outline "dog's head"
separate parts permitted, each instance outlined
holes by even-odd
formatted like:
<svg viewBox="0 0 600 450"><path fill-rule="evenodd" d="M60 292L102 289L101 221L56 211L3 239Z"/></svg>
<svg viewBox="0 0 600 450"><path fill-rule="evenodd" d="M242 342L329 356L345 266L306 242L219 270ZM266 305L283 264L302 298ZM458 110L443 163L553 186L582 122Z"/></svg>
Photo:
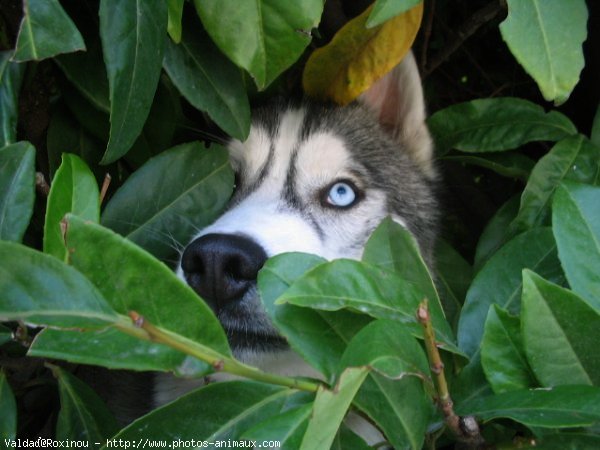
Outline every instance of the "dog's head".
<svg viewBox="0 0 600 450"><path fill-rule="evenodd" d="M249 138L244 142L233 140L229 145L231 163L237 175L236 189L225 214L198 234L186 248L182 256L179 273L213 308L226 330L233 350L267 350L285 347L285 342L278 334L263 311L257 294L256 277L267 258L283 252L296 251L311 253L328 258L359 258L370 234L383 218L389 215L406 226L417 238L426 257L430 253L436 230L436 203L431 191L435 175L432 163L432 144L424 122L425 114L421 85L414 59L409 55L397 68L377 83L355 103L346 107L333 107L310 103L295 105L281 103L255 112Z"/></svg>

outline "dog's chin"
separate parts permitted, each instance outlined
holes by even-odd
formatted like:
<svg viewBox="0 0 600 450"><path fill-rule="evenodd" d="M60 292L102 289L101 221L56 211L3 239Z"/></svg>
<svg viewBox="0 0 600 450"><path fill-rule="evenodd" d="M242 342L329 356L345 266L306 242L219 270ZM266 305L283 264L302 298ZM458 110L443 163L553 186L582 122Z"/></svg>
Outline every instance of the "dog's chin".
<svg viewBox="0 0 600 450"><path fill-rule="evenodd" d="M286 350L289 348L285 339L278 335L270 334L266 334L260 331L245 330L226 328L226 332L229 343L234 355L238 356L243 354L254 353L272 353Z"/></svg>
<svg viewBox="0 0 600 450"><path fill-rule="evenodd" d="M226 332L230 346L235 354L253 352L259 353L266 352L275 352L289 349L286 339L281 336L273 325L263 309L255 289L253 289L242 299L218 310L216 314Z"/></svg>

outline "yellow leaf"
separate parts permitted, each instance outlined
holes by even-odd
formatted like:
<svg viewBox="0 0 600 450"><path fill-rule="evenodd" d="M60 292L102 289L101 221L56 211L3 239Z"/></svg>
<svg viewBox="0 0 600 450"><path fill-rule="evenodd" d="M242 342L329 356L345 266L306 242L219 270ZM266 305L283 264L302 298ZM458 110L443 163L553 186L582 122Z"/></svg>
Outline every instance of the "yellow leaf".
<svg viewBox="0 0 600 450"><path fill-rule="evenodd" d="M423 2L377 27L367 29L366 24L372 5L359 16L350 21L336 33L330 43L314 51L308 60L303 73L303 85L305 93L311 97L322 100L330 100L341 105L345 105L353 100L399 63L409 50L415 38L420 25L423 12Z"/></svg>

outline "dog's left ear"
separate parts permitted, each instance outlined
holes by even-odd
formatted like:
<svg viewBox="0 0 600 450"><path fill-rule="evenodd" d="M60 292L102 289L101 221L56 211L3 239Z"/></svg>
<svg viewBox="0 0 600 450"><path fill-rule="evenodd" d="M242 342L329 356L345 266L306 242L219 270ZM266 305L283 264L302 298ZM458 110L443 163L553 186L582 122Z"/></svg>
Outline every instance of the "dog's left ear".
<svg viewBox="0 0 600 450"><path fill-rule="evenodd" d="M435 174L432 161L433 155L433 143L425 122L426 113L423 92L419 72L411 50L404 58L401 63L390 72L376 82L365 92L359 97L359 101L374 111L383 127L392 133L393 137L404 145L413 159L423 170L426 175L433 178Z"/></svg>

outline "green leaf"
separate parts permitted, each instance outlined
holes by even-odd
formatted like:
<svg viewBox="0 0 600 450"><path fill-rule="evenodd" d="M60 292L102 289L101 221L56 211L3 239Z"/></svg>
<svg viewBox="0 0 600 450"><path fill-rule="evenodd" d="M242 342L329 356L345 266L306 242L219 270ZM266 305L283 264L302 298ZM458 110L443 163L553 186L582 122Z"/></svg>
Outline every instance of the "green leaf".
<svg viewBox="0 0 600 450"><path fill-rule="evenodd" d="M522 99L506 97L508 98L480 99L451 106L435 113L428 120L428 125L436 143L436 147L439 155L444 155L452 148L467 152L491 152L515 149L531 141L557 141L577 132L575 127L567 117L556 111L545 112L541 106Z"/></svg>
<svg viewBox="0 0 600 450"><path fill-rule="evenodd" d="M466 366L463 367L452 383L452 398L456 405L482 396L491 395L493 391L485 375L481 362L481 354L479 349L471 358Z"/></svg>
<svg viewBox="0 0 600 450"><path fill-rule="evenodd" d="M35 193L35 149L29 142L20 142L0 149L0 239L20 242L26 230L33 212Z"/></svg>
<svg viewBox="0 0 600 450"><path fill-rule="evenodd" d="M167 31L171 38L175 43L179 43L181 41L182 31L182 19L184 3L184 0L168 0L168 22Z"/></svg>
<svg viewBox="0 0 600 450"><path fill-rule="evenodd" d="M471 356L478 352L484 329L484 324L490 305L495 304L513 314L517 314L520 309L520 303L522 284L521 269L528 268L553 281L563 282L563 276L557 256L556 247L551 230L547 228L536 228L517 236L506 244L489 259L476 276L468 292L459 322L458 333L459 346L466 353Z"/></svg>
<svg viewBox="0 0 600 450"><path fill-rule="evenodd" d="M305 435L300 446L300 450L329 450L335 438L338 429L353 399L369 372L368 367L355 367L346 369L342 372L336 385L332 390L326 388L320 387L317 393L313 406L312 412Z"/></svg>
<svg viewBox="0 0 600 450"><path fill-rule="evenodd" d="M215 46L203 30L196 24L185 28L181 44L175 44L169 41L166 48L163 65L170 78L181 93L194 107L205 112L228 134L244 142L248 136L250 125L250 108L243 81L242 72L229 61L223 55Z"/></svg>
<svg viewBox="0 0 600 450"><path fill-rule="evenodd" d="M444 156L442 159L446 161L455 162L473 165L489 169L500 175L513 178L517 178L526 182L535 163L532 159L520 153L509 152L503 153L495 153L476 155L478 154L466 155L456 155Z"/></svg>
<svg viewBox="0 0 600 450"><path fill-rule="evenodd" d="M418 449L422 448L426 427L432 411L431 404L419 377L425 376L429 373L427 360L421 347L407 330L405 325L385 320L379 320L368 325L352 339L342 359L342 366L359 366L368 365L374 369L370 374L359 391L354 402L355 406L370 417L384 432L394 448L409 448Z"/></svg>
<svg viewBox="0 0 600 450"><path fill-rule="evenodd" d="M0 410L2 413L0 416L0 436L1 442L5 442L5 440L14 440L16 436L17 426L17 407L15 399L4 372L0 370Z"/></svg>
<svg viewBox="0 0 600 450"><path fill-rule="evenodd" d="M67 255L61 222L67 213L73 213L84 219L99 222L100 208L99 191L95 177L85 163L77 155L64 153L62 162L53 179L48 197L44 229L44 252L64 261Z"/></svg>
<svg viewBox="0 0 600 450"><path fill-rule="evenodd" d="M0 259L3 263L0 273L0 310L0 320L23 320L31 324L64 327L82 327L91 328L114 323L119 320L119 316L112 310L98 291L82 274L51 256L46 255L16 243L0 241Z"/></svg>
<svg viewBox="0 0 600 450"><path fill-rule="evenodd" d="M429 372L429 366L422 348L403 324L385 319L378 319L367 325L354 336L348 345L344 357L347 364L350 360L352 365L368 366L378 373L388 378L398 380L408 375L423 377L427 376Z"/></svg>
<svg viewBox="0 0 600 450"><path fill-rule="evenodd" d="M507 230L510 224L516 216L519 210L520 198L516 195L512 197L501 206L487 224L480 237L476 247L474 268L476 272L506 241L509 237Z"/></svg>
<svg viewBox="0 0 600 450"><path fill-rule="evenodd" d="M419 304L424 298L422 291L396 274L368 264L350 260L341 259L319 265L294 282L286 292L277 300L276 304L290 303L294 305L332 311L347 308L354 311L365 313L377 318L389 318L404 323L415 336L422 337L422 328L416 318L416 312ZM432 321L442 349L459 353L453 341L452 332L439 306L434 310L432 301Z"/></svg>
<svg viewBox="0 0 600 450"><path fill-rule="evenodd" d="M226 151L214 143L209 150L199 143L193 142L178 146L153 158L129 177L127 181L115 194L107 205L102 215L101 223L126 237L159 258L172 257L177 248L183 247L199 229L211 223L222 210L230 196L233 186L233 173L229 165Z"/></svg>
<svg viewBox="0 0 600 450"><path fill-rule="evenodd" d="M365 246L362 257L363 261L396 273L402 278L422 290L429 301L430 308L435 311L434 314L445 317L439 295L431 274L421 254L419 246L413 235L405 228L390 218L386 218L375 230L371 235ZM457 266L464 269L465 264Z"/></svg>
<svg viewBox="0 0 600 450"><path fill-rule="evenodd" d="M4 51L0 53L0 148L12 144L16 143L16 132L18 112L18 99L21 85L25 71L26 65L9 61L12 56L12 51Z"/></svg>
<svg viewBox="0 0 600 450"><path fill-rule="evenodd" d="M278 255L268 260L259 273L258 284L261 300L269 317L281 334L286 337L290 346L315 368L326 376L327 380L333 380L334 375L338 373L340 359L350 339L370 321L369 317L352 313L348 311L322 311L285 304L275 304L276 300L299 278L308 270L326 261L318 256L299 253L287 253Z"/></svg>
<svg viewBox="0 0 600 450"><path fill-rule="evenodd" d="M165 0L150 0L133 2L129 0L101 0L100 5L100 29L104 58L108 76L110 95L110 115L111 127L108 145L102 163L107 164L116 160L127 152L141 132L149 112L159 79L166 40L164 34L167 27L167 6Z"/></svg>
<svg viewBox="0 0 600 450"><path fill-rule="evenodd" d="M72 21L62 8L58 0L28 0L23 3L23 10L24 14L18 34L15 53L13 57L14 61L42 60L63 53L67 53L86 49L83 39Z"/></svg>
<svg viewBox="0 0 600 450"><path fill-rule="evenodd" d="M364 440L352 431L346 426L342 425L342 426L330 450L370 450L374 447L369 446Z"/></svg>
<svg viewBox="0 0 600 450"><path fill-rule="evenodd" d="M224 359L231 354L224 332L211 310L196 294L167 267L131 242L100 226L69 215L67 219L67 233L66 237L71 263L95 284L115 310L124 315L133 309L154 325L182 340L191 340L213 354L219 353ZM109 329L95 332L59 331L48 330L38 335L30 351L30 355L58 358L81 363L102 365L108 367L141 370L172 370L183 375L197 375L206 372L208 366L198 360L161 345L134 338L118 330ZM115 270L114 261L119 261L119 269Z"/></svg>
<svg viewBox="0 0 600 450"><path fill-rule="evenodd" d="M460 415L473 415L482 420L486 421L498 418L506 418L511 419L530 427L563 428L589 426L600 421L600 388L588 386L558 386L550 389L521 390L508 392L489 397L479 397L467 402L457 405L456 412Z"/></svg>
<svg viewBox="0 0 600 450"><path fill-rule="evenodd" d="M113 369L126 369L140 371L171 371L184 376L192 376L203 375L207 370L207 365L198 360L192 359L183 354L168 347L137 338L124 333L114 328L109 328L98 330L60 330L48 328L37 334L28 352L28 356L65 360L75 363L102 366Z"/></svg>
<svg viewBox="0 0 600 450"><path fill-rule="evenodd" d="M564 103L579 80L579 75L585 63L581 45L587 36L587 22L588 14L585 0L574 0L566 3L560 0L533 0L529 1L507 0L508 8L508 16L499 26L502 36L512 53L525 70L537 83L545 99L560 104Z"/></svg>
<svg viewBox="0 0 600 450"><path fill-rule="evenodd" d="M190 393L163 407L157 409L138 420L117 434L114 438L129 441L136 441L140 439L176 441L193 439L197 441L207 441L211 442L230 439L235 440L246 430L270 417L285 413L289 406L296 407L298 402L293 400L300 395L297 391L258 383L243 381L234 381L210 384Z"/></svg>
<svg viewBox="0 0 600 450"><path fill-rule="evenodd" d="M242 440L252 440L260 442L265 441L280 441L279 448L299 448L306 430L312 410L312 404L306 404L288 410L257 424L244 433L240 438Z"/></svg>
<svg viewBox="0 0 600 450"><path fill-rule="evenodd" d="M175 275L168 267L128 240L99 225L85 221L73 215L68 215L66 240L69 251L69 262L82 273L99 289L115 311L125 315L130 311L136 311L152 324L165 330L178 334L228 356L230 352L224 332L212 311L193 291L190 287ZM115 271L115 260L120 264Z"/></svg>
<svg viewBox="0 0 600 450"><path fill-rule="evenodd" d="M323 0L304 0L292 2L281 2L277 0L262 0L254 2L241 2L234 0L195 0L194 4L206 30L217 45L234 63L248 71L253 77L259 89L264 89L284 70L297 60L311 40L310 33L318 24L323 8Z"/></svg>
<svg viewBox="0 0 600 450"><path fill-rule="evenodd" d="M449 322L455 330L458 323L459 315L467 292L473 278L473 269L465 259L445 241L439 240L436 245L435 254L436 279L437 285L444 311Z"/></svg>
<svg viewBox="0 0 600 450"><path fill-rule="evenodd" d="M487 316L481 347L481 362L487 378L495 393L499 393L532 387L536 385L524 351L520 328L520 321L518 317L512 316L496 305L492 305Z"/></svg>
<svg viewBox="0 0 600 450"><path fill-rule="evenodd" d="M95 449L94 442L104 442L119 430L118 424L104 403L91 388L74 376L57 366L50 366L54 375L58 380L61 409L58 415L56 430L56 439L65 440L69 439L90 442Z"/></svg>
<svg viewBox="0 0 600 450"><path fill-rule="evenodd" d="M375 230L371 235L365 246L362 259L365 262L384 269L388 271L397 273L402 278L420 289L427 298L439 308L438 312L442 311L439 301L439 297L431 275L422 256L418 245L413 235L405 228L390 218L386 218Z"/></svg>
<svg viewBox="0 0 600 450"><path fill-rule="evenodd" d="M552 215L553 231L557 244L559 257L569 283L574 292L580 295L599 311L600 309L600 275L598 271L600 264L600 208L600 188L570 183L564 183L558 187L554 198Z"/></svg>
<svg viewBox="0 0 600 450"><path fill-rule="evenodd" d="M521 196L521 202L519 211L510 228L514 233L545 223L549 217L551 199L558 185L564 180L569 180L587 183L600 183L600 149L592 144L582 135L568 137L558 143L543 157L539 160L533 170L526 186Z"/></svg>
<svg viewBox="0 0 600 450"><path fill-rule="evenodd" d="M423 331L415 316L419 304L424 298L422 291L409 282L402 279L395 274L365 263L351 260L339 259L316 267L291 285L275 303L279 304L288 303L295 305L328 311L335 311L346 308L378 318L389 318L405 323L415 336L422 337ZM432 321L442 349L457 352L452 336L452 331L443 316L432 314Z"/></svg>
<svg viewBox="0 0 600 450"><path fill-rule="evenodd" d="M589 384L600 385L600 359L594 351L590 351L600 341L600 313L589 306L586 302L570 291L548 282L531 271L525 270L523 274L523 307L521 316L523 339L528 360L537 378L543 386L551 386L570 384Z"/></svg>
<svg viewBox="0 0 600 450"><path fill-rule="evenodd" d="M402 13L410 9L421 2L421 0L377 0L374 5L366 24L367 28L373 28Z"/></svg>

